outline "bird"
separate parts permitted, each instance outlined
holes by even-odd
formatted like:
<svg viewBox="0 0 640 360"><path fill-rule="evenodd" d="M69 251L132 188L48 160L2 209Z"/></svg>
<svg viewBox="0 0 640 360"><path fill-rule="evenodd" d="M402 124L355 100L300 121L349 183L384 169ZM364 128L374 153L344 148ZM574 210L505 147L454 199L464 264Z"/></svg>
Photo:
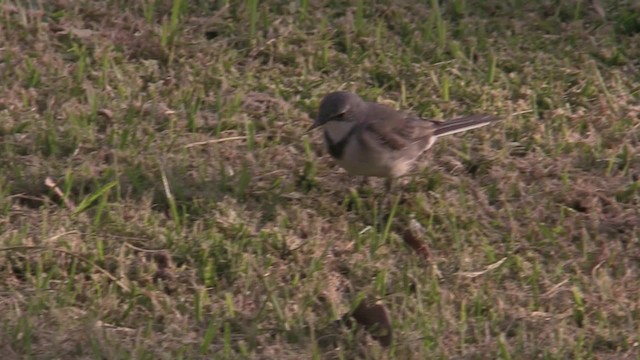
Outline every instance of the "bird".
<svg viewBox="0 0 640 360"><path fill-rule="evenodd" d="M363 100L359 95L346 91L334 91L324 96L320 103L318 114L306 134L317 128L323 128L324 139L328 152L338 165L352 175L363 176L365 180L369 177L385 178L388 192L392 188L393 180L408 173L415 165L417 158L432 147L438 138L449 135L485 126L496 120L496 116L485 114L469 115L442 122L424 119L406 112L398 110L383 104Z"/></svg>

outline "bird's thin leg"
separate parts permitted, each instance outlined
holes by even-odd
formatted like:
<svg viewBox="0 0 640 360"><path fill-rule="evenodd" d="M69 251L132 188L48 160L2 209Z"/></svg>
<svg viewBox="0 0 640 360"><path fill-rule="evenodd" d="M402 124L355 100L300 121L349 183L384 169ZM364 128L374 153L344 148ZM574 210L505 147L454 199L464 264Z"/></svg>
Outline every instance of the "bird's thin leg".
<svg viewBox="0 0 640 360"><path fill-rule="evenodd" d="M381 203L379 215L379 221L382 226L386 226L387 217L391 214L392 209L393 205L393 197L394 179L390 177L385 180L385 191L384 196Z"/></svg>
<svg viewBox="0 0 640 360"><path fill-rule="evenodd" d="M393 188L393 178L390 177L385 180L385 186L387 194L391 193Z"/></svg>

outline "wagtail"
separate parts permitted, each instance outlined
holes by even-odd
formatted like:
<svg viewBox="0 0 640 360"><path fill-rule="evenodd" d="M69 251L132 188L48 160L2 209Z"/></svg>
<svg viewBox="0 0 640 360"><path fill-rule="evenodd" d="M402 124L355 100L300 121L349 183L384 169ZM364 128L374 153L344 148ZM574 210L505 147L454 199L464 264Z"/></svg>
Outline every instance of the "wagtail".
<svg viewBox="0 0 640 360"><path fill-rule="evenodd" d="M417 158L434 144L437 138L485 126L498 118L490 115L470 115L442 122L426 120L379 103L365 101L353 92L337 91L328 94L321 100L318 116L307 132L319 127L324 127L324 138L329 153L341 167L351 174L367 177L381 177L387 179L387 189L390 190L393 179L403 175L411 170Z"/></svg>

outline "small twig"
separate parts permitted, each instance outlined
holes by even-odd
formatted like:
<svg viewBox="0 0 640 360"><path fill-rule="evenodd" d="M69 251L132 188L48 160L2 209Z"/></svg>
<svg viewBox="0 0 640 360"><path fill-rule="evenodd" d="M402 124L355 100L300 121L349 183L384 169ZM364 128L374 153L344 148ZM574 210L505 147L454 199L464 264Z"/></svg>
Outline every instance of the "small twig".
<svg viewBox="0 0 640 360"><path fill-rule="evenodd" d="M44 181L45 185L54 191L63 201L65 205L69 210L74 211L76 210L76 206L67 196L66 197L62 191L51 177L47 176Z"/></svg>
<svg viewBox="0 0 640 360"><path fill-rule="evenodd" d="M258 180L274 175L281 173L291 173L291 171L289 170L282 169L278 170L275 170L270 172L255 176L254 179L254 180Z"/></svg>
<svg viewBox="0 0 640 360"><path fill-rule="evenodd" d="M41 197L39 197L23 194L13 194L15 195L10 195L9 194L8 199L12 199L12 198L28 200L41 202L45 203L49 201L50 202L49 198L45 196Z"/></svg>
<svg viewBox="0 0 640 360"><path fill-rule="evenodd" d="M451 60L448 60L435 63L434 63L430 65L435 66L446 65L458 61L455 59Z"/></svg>
<svg viewBox="0 0 640 360"><path fill-rule="evenodd" d="M127 242L124 242L123 244L128 247L132 249L140 252L151 253L156 253L166 251L166 249L146 249L138 247Z"/></svg>
<svg viewBox="0 0 640 360"><path fill-rule="evenodd" d="M501 265L506 261L507 257L503 257L503 258L496 262L487 266L485 270L473 272L457 272L456 275L464 276L470 278L474 278L482 275L488 272L497 268Z"/></svg>
<svg viewBox="0 0 640 360"><path fill-rule="evenodd" d="M547 298L554 294L564 285L569 282L569 279L566 279L555 285L549 290L542 295L543 298Z"/></svg>
<svg viewBox="0 0 640 360"><path fill-rule="evenodd" d="M162 182L165 193L165 195L170 203L175 203L175 198L174 198L170 188L169 182L163 167L160 168Z"/></svg>
<svg viewBox="0 0 640 360"><path fill-rule="evenodd" d="M184 148L189 148L202 145L212 144L238 140L246 140L248 136L235 136L231 137L217 139L214 139L203 141L191 143L184 146Z"/></svg>
<svg viewBox="0 0 640 360"><path fill-rule="evenodd" d="M12 247L0 248L0 252L9 251L19 251L24 250L28 251L35 250L46 250L65 254L90 265L93 268L97 270L102 273L117 284L120 288L127 292L131 291L128 286L123 283L119 280L113 275L106 270L97 265L93 262L79 255L63 249L57 248L52 248L44 246L16 246ZM58 237L64 235L64 234L56 236Z"/></svg>
<svg viewBox="0 0 640 360"><path fill-rule="evenodd" d="M104 328L106 329L117 330L129 333L133 333L137 330L136 329L125 327L118 326L100 321L97 321L95 325L98 327Z"/></svg>
<svg viewBox="0 0 640 360"><path fill-rule="evenodd" d="M517 112L511 114L511 116L516 116L524 114L533 112L533 110L531 109L527 109L529 110L525 110Z"/></svg>

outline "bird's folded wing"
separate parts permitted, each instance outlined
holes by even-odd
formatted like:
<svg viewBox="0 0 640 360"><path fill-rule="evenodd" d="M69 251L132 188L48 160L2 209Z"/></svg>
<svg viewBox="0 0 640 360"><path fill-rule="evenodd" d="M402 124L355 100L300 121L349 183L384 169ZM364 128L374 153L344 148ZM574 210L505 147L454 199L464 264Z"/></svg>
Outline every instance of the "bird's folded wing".
<svg viewBox="0 0 640 360"><path fill-rule="evenodd" d="M375 138L379 144L391 150L399 151L417 142L423 141L428 142L430 137L433 136L434 127L432 123L408 115L402 114L403 116L392 117L369 122L366 126L365 131L369 136Z"/></svg>

